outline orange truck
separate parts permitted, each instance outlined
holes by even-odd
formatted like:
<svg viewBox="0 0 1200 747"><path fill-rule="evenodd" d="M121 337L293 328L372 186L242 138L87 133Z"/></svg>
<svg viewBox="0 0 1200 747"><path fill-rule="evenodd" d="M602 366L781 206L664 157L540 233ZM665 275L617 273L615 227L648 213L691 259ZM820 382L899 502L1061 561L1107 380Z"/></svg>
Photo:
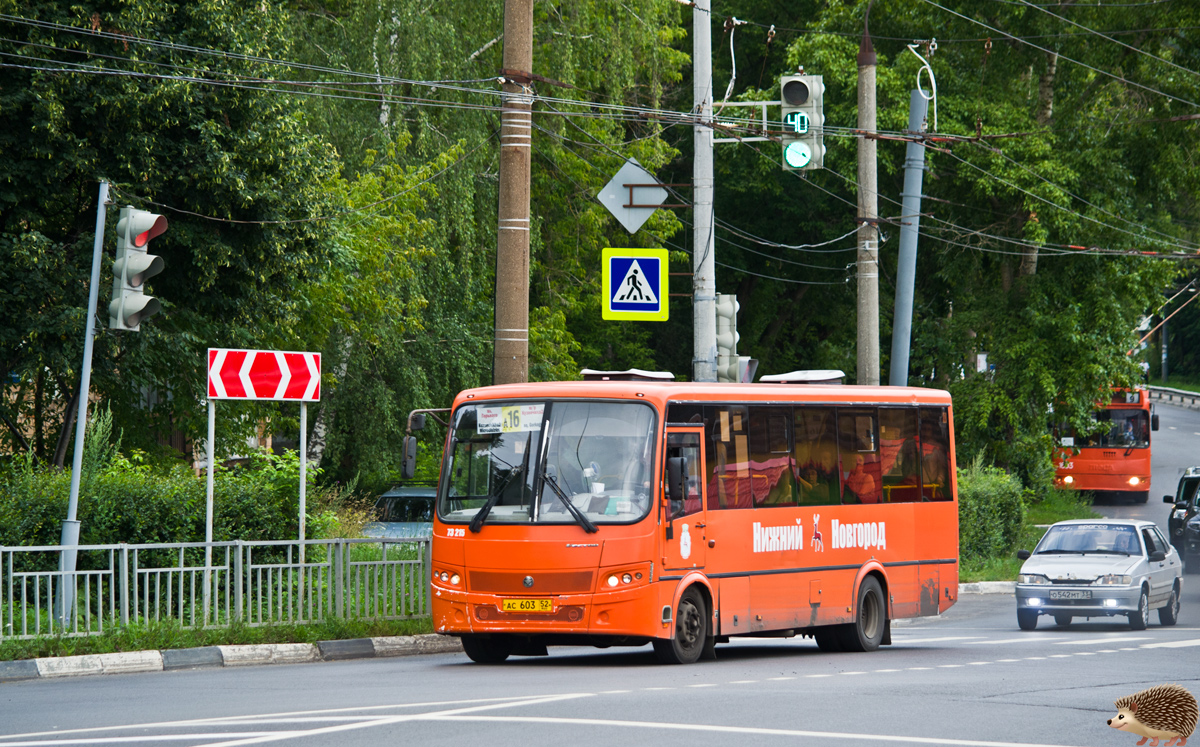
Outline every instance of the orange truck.
<svg viewBox="0 0 1200 747"><path fill-rule="evenodd" d="M957 600L958 524L951 398L943 390L803 384L804 372L772 377L773 383L726 384L673 382L664 374L590 372L583 381L499 385L463 391L453 401L441 467L432 540L432 619L437 633L460 637L470 659L494 664L514 655L544 655L548 645L639 646L650 643L663 663L688 663L715 656L715 646L734 637L811 637L826 651L870 651L890 642L890 620L940 614ZM405 443L409 470L416 450Z"/></svg>
<svg viewBox="0 0 1200 747"><path fill-rule="evenodd" d="M1082 436L1070 429L1058 429L1058 445L1054 457L1056 472L1055 484L1066 489L1100 492L1129 497L1139 503L1145 503L1149 497L1151 474L1151 431L1158 431L1158 416L1153 413L1147 389L1114 389L1110 401L1098 403L1092 417L1105 426L1091 435Z"/></svg>

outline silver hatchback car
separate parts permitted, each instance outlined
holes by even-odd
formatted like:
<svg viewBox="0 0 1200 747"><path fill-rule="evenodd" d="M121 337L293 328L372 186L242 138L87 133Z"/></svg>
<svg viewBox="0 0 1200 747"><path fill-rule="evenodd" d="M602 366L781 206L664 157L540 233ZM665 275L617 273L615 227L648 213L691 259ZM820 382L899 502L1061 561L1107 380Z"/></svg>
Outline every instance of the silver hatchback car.
<svg viewBox="0 0 1200 747"><path fill-rule="evenodd" d="M1023 630L1035 629L1040 615L1051 615L1059 626L1069 625L1074 617L1127 616L1131 629L1142 630L1148 626L1150 610L1157 609L1161 625L1174 625L1178 617L1182 592L1182 563L1177 552L1153 522L1137 520L1098 519L1062 521L1051 526L1032 553L1022 550L1017 555L1024 561L1016 588L1018 625Z"/></svg>

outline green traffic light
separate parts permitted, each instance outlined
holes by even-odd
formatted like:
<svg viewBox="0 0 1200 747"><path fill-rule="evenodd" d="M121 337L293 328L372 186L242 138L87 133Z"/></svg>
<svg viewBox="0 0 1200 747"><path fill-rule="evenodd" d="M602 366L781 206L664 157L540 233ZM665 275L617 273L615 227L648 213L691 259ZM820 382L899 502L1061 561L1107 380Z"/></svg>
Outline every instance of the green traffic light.
<svg viewBox="0 0 1200 747"><path fill-rule="evenodd" d="M784 159L788 166L798 169L806 166L812 161L812 153L811 149L807 143L799 141L788 143L784 150Z"/></svg>

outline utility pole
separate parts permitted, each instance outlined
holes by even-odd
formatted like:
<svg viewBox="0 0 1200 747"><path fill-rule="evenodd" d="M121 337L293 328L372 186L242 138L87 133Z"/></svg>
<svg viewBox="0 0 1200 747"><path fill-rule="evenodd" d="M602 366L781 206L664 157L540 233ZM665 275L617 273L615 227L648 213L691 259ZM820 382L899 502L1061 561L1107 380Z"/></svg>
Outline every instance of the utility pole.
<svg viewBox="0 0 1200 747"><path fill-rule="evenodd" d="M533 96L531 87L532 63L533 0L505 0L503 64L503 86L501 116L498 226L495 292L493 382L497 384L526 382L528 378L528 306L529 292L530 170Z"/></svg>
<svg viewBox="0 0 1200 747"><path fill-rule="evenodd" d="M914 139L907 144L902 202L896 296L895 300L889 378L890 386L906 386L908 382L913 304L925 154L924 144ZM912 90L910 94L910 105L908 127L910 134L914 135L925 130L924 126L929 102L920 90Z"/></svg>
<svg viewBox="0 0 1200 747"><path fill-rule="evenodd" d="M876 160L876 55L870 38L868 25L870 6L868 6L858 58L858 218L859 222L857 262L858 295L857 320L857 383L861 385L878 385L880 381L879 342L877 167Z"/></svg>
<svg viewBox="0 0 1200 747"><path fill-rule="evenodd" d="M693 115L698 117L693 129L694 141L693 188L694 197L693 228L693 330L694 334L693 381L715 382L717 358L715 273L713 130L711 43L711 0L695 0L693 12L693 82L694 102Z"/></svg>

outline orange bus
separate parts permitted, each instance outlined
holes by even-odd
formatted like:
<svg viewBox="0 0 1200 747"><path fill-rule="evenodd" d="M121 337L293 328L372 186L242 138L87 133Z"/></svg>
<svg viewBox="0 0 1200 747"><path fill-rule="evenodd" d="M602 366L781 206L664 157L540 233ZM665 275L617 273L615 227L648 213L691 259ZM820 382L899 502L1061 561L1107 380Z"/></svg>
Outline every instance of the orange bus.
<svg viewBox="0 0 1200 747"><path fill-rule="evenodd" d="M939 615L957 600L958 526L951 399L944 390L800 384L807 372L771 377L773 384L674 383L670 374L584 372L592 380L491 386L461 392L453 403L442 463L432 543L432 617L436 632L461 638L467 655L476 662L500 662L512 655L545 655L547 645L652 645L662 662L687 663L714 656L714 646L736 636L778 637L811 636L822 650L869 651L889 642L892 619Z"/></svg>
<svg viewBox="0 0 1200 747"><path fill-rule="evenodd" d="M1098 403L1092 417L1106 426L1092 435L1082 436L1068 428L1059 430L1059 446L1054 455L1057 485L1068 489L1100 492L1130 497L1139 503L1145 503L1149 496L1151 476L1151 431L1158 431L1158 416L1153 413L1147 389L1114 389L1110 401Z"/></svg>

